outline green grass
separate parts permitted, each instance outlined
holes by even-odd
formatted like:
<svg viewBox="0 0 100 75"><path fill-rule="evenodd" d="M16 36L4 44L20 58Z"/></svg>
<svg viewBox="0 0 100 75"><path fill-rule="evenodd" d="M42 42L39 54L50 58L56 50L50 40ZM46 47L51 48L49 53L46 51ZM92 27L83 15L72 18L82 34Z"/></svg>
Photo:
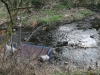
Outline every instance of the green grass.
<svg viewBox="0 0 100 75"><path fill-rule="evenodd" d="M0 12L0 18L4 18L6 15L5 11L1 9Z"/></svg>
<svg viewBox="0 0 100 75"><path fill-rule="evenodd" d="M29 19L27 19L23 20L22 24L23 26L31 24L34 20L36 20L45 24L48 24L56 22L62 22L60 21L64 22L62 21L66 19L63 19L65 14L58 12L56 11L61 11L61 9L66 9L67 11L66 7L67 8L66 6L58 4L57 7L56 7L52 9L42 9L38 11L41 13L38 14L37 12L37 15L32 15L34 16L29 17ZM79 20L88 16L91 15L95 14L95 13L87 9L85 10L78 10L71 14L73 14L73 17L67 19L70 20L72 20L70 19L74 17L74 20ZM0 9L0 17L1 19L6 18L6 12L2 9ZM29 16L29 12L28 14L27 12L23 14L23 17L28 17ZM58 7L58 10L55 9Z"/></svg>
<svg viewBox="0 0 100 75"><path fill-rule="evenodd" d="M69 74L65 71L60 71L62 72L53 72L53 74L51 75L67 75Z"/></svg>
<svg viewBox="0 0 100 75"><path fill-rule="evenodd" d="M62 19L64 15L63 14L59 14L56 10L50 9L52 10L45 9L47 10L43 9L42 12L44 14L45 14L47 15L39 18L35 18L37 19L45 24L47 24L53 22L60 22Z"/></svg>
<svg viewBox="0 0 100 75"><path fill-rule="evenodd" d="M41 19L39 20L45 24L47 24L53 22L60 22L62 19L64 15L60 14L61 15L57 14L59 15L54 15L47 18L43 17L45 18L39 18Z"/></svg>
<svg viewBox="0 0 100 75"><path fill-rule="evenodd" d="M49 24L53 22L60 22L62 19L64 15L63 14L59 14L58 12L54 10L50 10L46 9L47 10L44 9L42 10L40 10L42 14L43 15L39 17L39 15L34 15L32 16L28 19L24 19L22 23L23 25L23 26L27 24L32 23L32 21L36 20L37 21L41 22L45 24ZM22 16L26 17L30 14L27 13L23 13L25 14ZM47 16L44 16L45 15Z"/></svg>
<svg viewBox="0 0 100 75"><path fill-rule="evenodd" d="M83 18L87 17L91 15L94 15L96 13L89 10L79 10L74 13L74 18L75 20L79 20Z"/></svg>
<svg viewBox="0 0 100 75"><path fill-rule="evenodd" d="M58 4L60 5L56 5L54 8L54 9L59 10L65 9L69 7L62 5Z"/></svg>
<svg viewBox="0 0 100 75"><path fill-rule="evenodd" d="M89 10L80 10L82 11L78 11L85 16L87 16L95 14L96 13Z"/></svg>
<svg viewBox="0 0 100 75"><path fill-rule="evenodd" d="M65 2L59 3L52 8L55 10L59 10L68 9L72 7L73 5L68 3L68 1L63 1Z"/></svg>
<svg viewBox="0 0 100 75"><path fill-rule="evenodd" d="M55 10L51 10L47 9L46 10L42 10L44 14L53 15L58 14Z"/></svg>
<svg viewBox="0 0 100 75"><path fill-rule="evenodd" d="M40 10L42 14L40 15L43 15L39 17L39 15L35 15L31 16L31 18L27 20L23 20L23 24L29 23L28 24L35 20L36 20L45 24L48 24L56 22L61 22L63 19L65 14L58 13L56 10L52 10L44 9L42 10ZM96 14L95 13L87 9L82 9L84 10L81 9L79 10L77 10L77 11L73 13L74 20L79 20L84 18L90 15ZM25 12L24 16L28 16L27 12L26 14ZM69 19L70 21L70 18Z"/></svg>

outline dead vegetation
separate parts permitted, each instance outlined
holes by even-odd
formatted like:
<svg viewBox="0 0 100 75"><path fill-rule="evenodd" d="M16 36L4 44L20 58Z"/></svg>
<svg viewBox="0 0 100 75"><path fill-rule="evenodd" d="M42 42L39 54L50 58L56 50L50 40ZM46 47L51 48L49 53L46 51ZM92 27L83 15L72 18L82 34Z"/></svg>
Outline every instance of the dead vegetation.
<svg viewBox="0 0 100 75"><path fill-rule="evenodd" d="M71 67L71 65L62 65L56 66L58 65L51 64L47 62L46 63L42 63L34 61L34 60L30 62L22 61L19 62L19 58L18 60L15 56L9 57L5 57L4 54L4 50L2 50L0 54L0 75L100 75L100 71L99 71L100 69L98 68L94 69L90 68L88 70L77 68L79 67ZM54 1L53 0L51 1L46 2L46 6L43 7L42 10L37 10L30 8L30 10L25 10L27 9L23 10L22 8L22 10L18 12L17 16L22 15L24 17L28 17L27 19L23 20L22 24L27 27L29 25L31 26L29 27L34 27L41 21L46 24L50 23L51 22L57 22L61 21L62 23L62 20L66 22L70 22L74 20L78 20L90 15L93 15L94 13L93 11L91 14L91 11L86 9L84 9L84 11L80 9L76 9L66 10L65 6L60 5L58 0ZM4 11L6 10L2 11L0 11L1 21L0 19L0 24L4 23L9 20L5 18L9 17L8 16ZM79 0L73 0L75 1L79 1L77 2L75 3L78 4L80 7L80 4ZM3 35L4 35L4 32L1 31L0 34ZM35 14L30 17L29 13L30 14ZM64 10L61 9L65 8L64 9ZM66 0L62 0L64 1ZM47 10L44 10L45 9ZM21 12L22 11L24 12Z"/></svg>
<svg viewBox="0 0 100 75"><path fill-rule="evenodd" d="M18 58L16 58L16 56L5 57L4 52L4 51L3 49L1 54L0 52L0 75L99 75L100 73L100 68L98 68L98 67L94 69L90 67L91 68L85 69L83 69L75 66L71 66L69 63L61 65L59 65L51 64L50 62L46 62L42 63L36 60L29 60L31 59L27 60L21 60Z"/></svg>

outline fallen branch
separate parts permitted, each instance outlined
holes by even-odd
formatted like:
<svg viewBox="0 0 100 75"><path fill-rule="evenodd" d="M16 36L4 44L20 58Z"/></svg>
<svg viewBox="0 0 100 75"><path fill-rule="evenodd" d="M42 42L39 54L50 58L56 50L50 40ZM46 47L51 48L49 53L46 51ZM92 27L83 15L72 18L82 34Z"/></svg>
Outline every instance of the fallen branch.
<svg viewBox="0 0 100 75"><path fill-rule="evenodd" d="M26 42L29 41L29 40L35 32L44 26L46 25L43 25L39 27L34 31L32 33L26 41Z"/></svg>

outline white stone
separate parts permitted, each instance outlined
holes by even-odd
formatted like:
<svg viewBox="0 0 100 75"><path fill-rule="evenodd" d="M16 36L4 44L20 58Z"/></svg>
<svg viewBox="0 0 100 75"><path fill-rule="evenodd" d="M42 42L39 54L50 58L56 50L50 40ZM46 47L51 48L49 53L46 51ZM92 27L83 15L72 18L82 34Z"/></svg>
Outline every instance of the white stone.
<svg viewBox="0 0 100 75"><path fill-rule="evenodd" d="M41 55L43 56L39 56L45 61L49 60L49 56L47 55Z"/></svg>
<svg viewBox="0 0 100 75"><path fill-rule="evenodd" d="M71 16L67 14L66 13L65 17Z"/></svg>
<svg viewBox="0 0 100 75"><path fill-rule="evenodd" d="M95 39L87 37L88 38L83 38L80 43L79 46L84 47L84 46L89 47L97 47L97 43Z"/></svg>

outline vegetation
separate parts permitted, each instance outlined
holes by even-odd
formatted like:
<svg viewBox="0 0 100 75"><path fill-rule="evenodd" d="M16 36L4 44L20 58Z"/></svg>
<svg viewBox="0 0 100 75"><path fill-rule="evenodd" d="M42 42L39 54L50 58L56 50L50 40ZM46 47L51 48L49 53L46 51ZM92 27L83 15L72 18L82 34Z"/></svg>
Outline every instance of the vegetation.
<svg viewBox="0 0 100 75"><path fill-rule="evenodd" d="M0 12L0 18L4 18L6 14L4 11L4 10L1 9Z"/></svg>
<svg viewBox="0 0 100 75"><path fill-rule="evenodd" d="M54 22L60 22L62 19L64 15L54 15L48 18L40 18L40 22L41 21L45 24L46 24Z"/></svg>
<svg viewBox="0 0 100 75"><path fill-rule="evenodd" d="M79 20L88 16L93 15L96 13L94 12L90 12L92 11L85 9L87 10L81 9L83 10L78 10L78 11L74 13L74 18L75 20Z"/></svg>
<svg viewBox="0 0 100 75"><path fill-rule="evenodd" d="M5 45L11 37L13 33L13 30L14 26L18 26L20 23L23 27L25 26L29 26L33 27L41 23L45 25L49 24L49 25L53 23L62 23L66 22L67 24L67 21L70 22L74 20L79 20L91 15L93 15L96 13L90 10L93 9L100 9L100 0L1 0L0 7L0 15L1 25L3 20L3 22L5 22L9 21L10 22L7 26L7 33L6 37L4 41L0 46L0 50L3 50L2 47L5 46ZM44 67L45 64L42 64L42 69L38 67L35 67L35 65L31 65L31 67L29 63L28 64L21 62L19 63L15 58L7 59L3 56L2 57L2 53L1 52L0 59L1 59L0 64L1 65L0 70L0 74L5 75L99 75L100 73L98 68L96 69L92 69L88 71L87 69L86 72L83 68L82 70L80 69L76 70L76 67L75 69L71 68L71 69L67 68L68 69L59 69L53 65L47 66ZM20 20L16 19L19 17L20 17ZM39 66L38 64L37 66ZM63 67L65 67L64 65ZM70 70L72 69L74 70ZM73 71L75 72L72 72Z"/></svg>

